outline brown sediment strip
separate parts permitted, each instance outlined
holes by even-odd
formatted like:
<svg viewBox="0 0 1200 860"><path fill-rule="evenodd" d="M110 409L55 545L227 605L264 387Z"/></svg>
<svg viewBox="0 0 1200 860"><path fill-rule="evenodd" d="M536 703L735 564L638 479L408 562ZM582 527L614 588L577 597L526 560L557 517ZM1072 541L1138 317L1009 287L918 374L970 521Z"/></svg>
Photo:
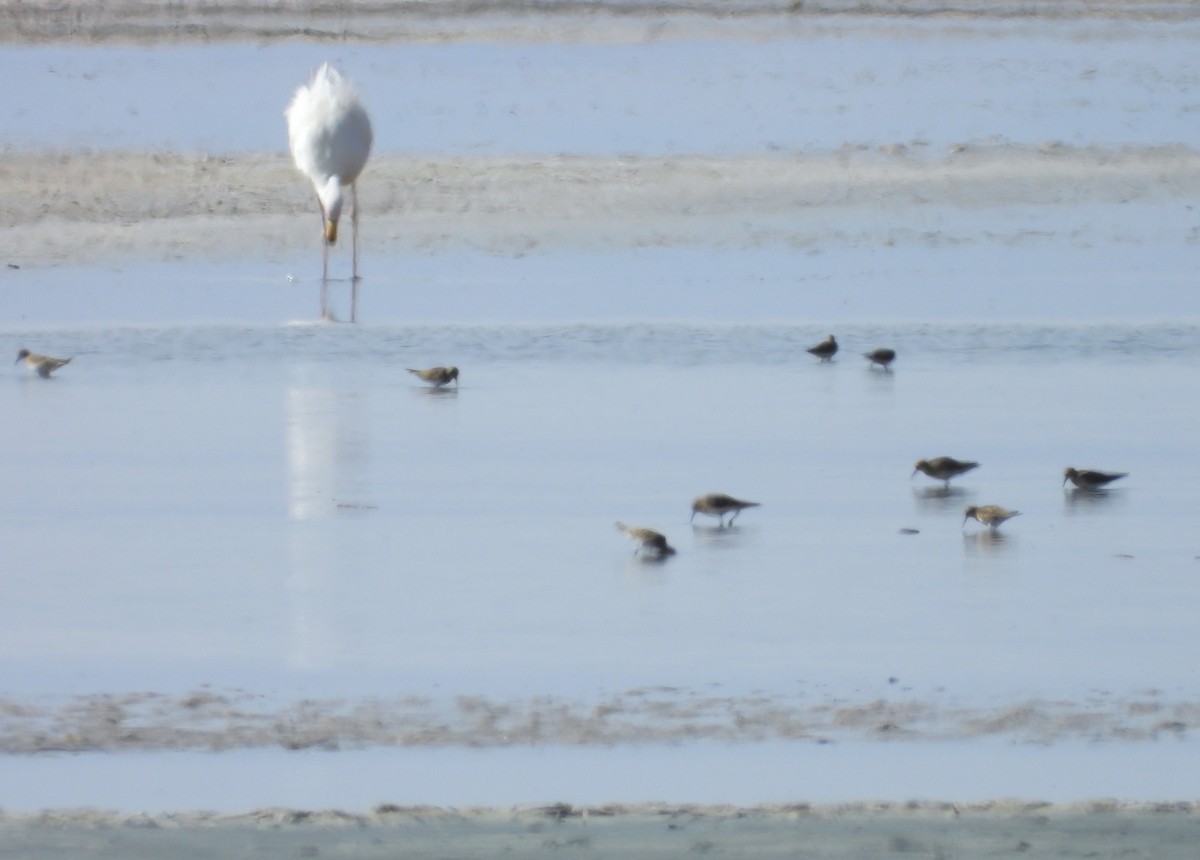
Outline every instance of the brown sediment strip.
<svg viewBox="0 0 1200 860"><path fill-rule="evenodd" d="M329 810L264 809L241 815L194 813L124 815L92 810L56 811L33 815L0 815L0 838L11 855L32 858L99 853L127 858L175 856L331 856L428 858L518 856L658 858L709 854L726 857L767 858L806 856L827 858L988 856L1126 858L1194 857L1195 834L1200 818L1195 803L1134 804L1103 801L1065 806L1013 800L976 804L930 802L841 804L833 806L789 804L756 807L628 805L576 807L563 803L540 807L451 809L381 805L366 814Z"/></svg>
<svg viewBox="0 0 1200 860"><path fill-rule="evenodd" d="M942 224L928 212L940 206L964 209L1190 201L1200 195L1200 150L1178 146L1105 149L1061 146L959 146L948 152L930 152L921 145L847 149L823 156L797 153L750 157L441 156L375 155L360 182L365 248L377 253L466 248L505 255L552 247L615 248L689 246L793 248L864 241L894 245L935 241L1027 242L1038 238L1019 226L1011 234L957 235L953 218ZM116 151L84 152L11 152L0 166L6 204L0 218L6 233L7 262L22 265L91 263L104 256L168 259L194 256L269 257L313 244L311 190L283 154L216 156ZM853 219L864 207L925 211L926 230L905 229L898 217L883 237L862 232L882 229Z"/></svg>
<svg viewBox="0 0 1200 860"><path fill-rule="evenodd" d="M762 693L720 696L685 688L665 687L632 690L590 701L549 696L513 700L474 695L434 701L423 697L310 700L288 703L240 691L225 692L203 689L183 696L149 693L87 695L35 701L0 700L0 752L11 754L68 751L218 750L260 748L310 749L419 748L673 744L688 741L735 743L778 740L813 743L852 741L1009 739L1022 743L1053 743L1067 741L1139 741L1181 738L1200 727L1200 703L1170 701L1155 693L1098 697L1083 701L1027 700L988 706L964 706L944 697L904 695L884 699L812 701L805 697Z"/></svg>

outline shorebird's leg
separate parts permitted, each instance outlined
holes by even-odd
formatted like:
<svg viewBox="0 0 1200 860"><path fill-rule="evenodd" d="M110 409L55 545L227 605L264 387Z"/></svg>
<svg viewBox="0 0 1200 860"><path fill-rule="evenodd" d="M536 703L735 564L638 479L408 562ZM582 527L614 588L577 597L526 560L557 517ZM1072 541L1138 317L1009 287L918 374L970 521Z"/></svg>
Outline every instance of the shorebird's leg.
<svg viewBox="0 0 1200 860"><path fill-rule="evenodd" d="M358 279L356 278L352 280L351 295L351 302L350 319L351 323L357 323L357 307L358 285Z"/></svg>
<svg viewBox="0 0 1200 860"><path fill-rule="evenodd" d="M730 519L729 524L731 526L736 518L740 513L740 509L734 512Z"/></svg>

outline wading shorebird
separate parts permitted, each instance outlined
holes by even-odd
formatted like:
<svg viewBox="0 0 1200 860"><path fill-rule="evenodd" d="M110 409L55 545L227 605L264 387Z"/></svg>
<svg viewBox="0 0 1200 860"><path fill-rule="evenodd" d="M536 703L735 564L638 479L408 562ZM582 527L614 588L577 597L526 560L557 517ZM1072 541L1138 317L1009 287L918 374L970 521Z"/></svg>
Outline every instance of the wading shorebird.
<svg viewBox="0 0 1200 860"><path fill-rule="evenodd" d="M615 526L639 545L635 550L635 555L644 550L647 554L662 557L675 554L676 550L668 544L666 537L662 534L649 528L629 526L618 520Z"/></svg>
<svg viewBox="0 0 1200 860"><path fill-rule="evenodd" d="M1121 478L1126 477L1129 473L1111 473L1085 469L1081 470L1069 467L1064 470L1064 487L1068 479L1078 488L1086 490L1094 490L1103 488L1108 484Z"/></svg>
<svg viewBox="0 0 1200 860"><path fill-rule="evenodd" d="M53 372L70 362L71 358L62 359L36 354L27 349L21 348L14 363L24 362L27 368L36 373L42 378L49 378Z"/></svg>
<svg viewBox="0 0 1200 860"><path fill-rule="evenodd" d="M743 509L760 506L760 503L740 500L725 494L714 493L702 496L695 499L692 506L692 515L690 521L694 521L695 514L700 513L718 517L721 527L731 525ZM732 516L727 524L724 520L724 516L732 511Z"/></svg>
<svg viewBox="0 0 1200 860"><path fill-rule="evenodd" d="M864 357L868 358L872 366L877 364L881 366L884 370L888 370L890 363L896 358L896 353L893 349L885 348L879 348L867 353L863 353Z"/></svg>
<svg viewBox="0 0 1200 860"><path fill-rule="evenodd" d="M317 195L322 219L323 281L328 279L329 248L337 242L339 220L344 206L344 189L349 188L352 231L352 279L358 281L358 216L356 182L369 157L373 136L370 119L353 87L335 68L325 62L316 70L309 85L299 87L285 112L290 148L297 168L311 180Z"/></svg>
<svg viewBox="0 0 1200 860"><path fill-rule="evenodd" d="M978 467L979 463L970 461L959 461L950 457L943 456L927 460L921 460L917 461L910 479L920 472L934 479L943 481L947 489L951 479Z"/></svg>
<svg viewBox="0 0 1200 860"><path fill-rule="evenodd" d="M826 340L814 346L807 349L807 352L819 358L822 362L830 360L838 351L839 347L832 333Z"/></svg>
<svg viewBox="0 0 1200 860"><path fill-rule="evenodd" d="M1019 515L1019 511L1009 510L997 505L985 505L983 506L970 506L965 509L963 523L964 527L967 521L972 518L994 530L1007 520Z"/></svg>
<svg viewBox="0 0 1200 860"><path fill-rule="evenodd" d="M453 381L458 385L459 371L457 367L439 367L424 369L407 369L408 372L431 384L437 389Z"/></svg>

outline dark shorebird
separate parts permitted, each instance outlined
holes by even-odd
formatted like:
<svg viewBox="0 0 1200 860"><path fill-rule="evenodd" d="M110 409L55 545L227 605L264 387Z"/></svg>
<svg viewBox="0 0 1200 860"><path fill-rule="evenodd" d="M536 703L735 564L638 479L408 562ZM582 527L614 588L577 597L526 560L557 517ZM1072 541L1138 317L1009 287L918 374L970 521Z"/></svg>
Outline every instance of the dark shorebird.
<svg viewBox="0 0 1200 860"><path fill-rule="evenodd" d="M839 347L832 333L826 340L814 346L807 349L807 352L819 358L824 362L832 358L838 351Z"/></svg>
<svg viewBox="0 0 1200 860"><path fill-rule="evenodd" d="M49 378L53 372L70 362L71 358L63 359L46 356L33 353L27 349L21 348L17 355L16 363L23 361L28 369L35 372L42 378Z"/></svg>
<svg viewBox="0 0 1200 860"><path fill-rule="evenodd" d="M994 530L1007 520L1019 515L1019 511L1008 510L998 505L985 505L983 506L970 506L965 509L963 523L964 527L967 520L972 518Z"/></svg>
<svg viewBox="0 0 1200 860"><path fill-rule="evenodd" d="M424 369L407 369L409 373L413 374L422 380L439 388L453 381L458 385L459 369L453 366L445 367L439 367Z"/></svg>
<svg viewBox="0 0 1200 860"><path fill-rule="evenodd" d="M885 348L878 348L870 352L864 353L864 357L868 358L872 366L879 364L884 370L888 370L890 364L896 357L896 353L893 349Z"/></svg>
<svg viewBox="0 0 1200 860"><path fill-rule="evenodd" d="M629 526L619 521L615 526L638 544L635 555L644 550L650 555L661 557L675 554L676 550L668 544L666 537L662 534L649 528Z"/></svg>
<svg viewBox="0 0 1200 860"><path fill-rule="evenodd" d="M759 506L761 503L740 500L725 494L713 493L696 498L693 503L691 521L699 513L719 517L721 527L731 525L741 511L747 508ZM729 513L733 513L728 523L724 522L724 516Z"/></svg>
<svg viewBox="0 0 1200 860"><path fill-rule="evenodd" d="M915 467L910 479L920 472L934 479L944 481L947 489L951 479L978 467L979 463L970 461L959 461L950 457L943 456L927 460L920 460L916 462Z"/></svg>
<svg viewBox="0 0 1200 860"><path fill-rule="evenodd" d="M1103 488L1108 484L1121 478L1126 477L1129 473L1113 473L1069 467L1064 470L1064 487L1068 479L1079 489L1090 490L1095 490Z"/></svg>

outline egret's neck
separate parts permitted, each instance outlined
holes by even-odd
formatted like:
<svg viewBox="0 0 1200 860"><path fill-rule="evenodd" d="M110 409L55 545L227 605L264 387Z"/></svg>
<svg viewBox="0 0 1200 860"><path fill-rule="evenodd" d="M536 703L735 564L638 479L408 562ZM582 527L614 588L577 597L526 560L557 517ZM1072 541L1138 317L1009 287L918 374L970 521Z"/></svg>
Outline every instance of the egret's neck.
<svg viewBox="0 0 1200 860"><path fill-rule="evenodd" d="M325 240L328 245L336 244L338 233L338 223L343 205L342 187L339 180L336 176L331 176L323 184L317 185L317 192L324 215L324 230Z"/></svg>
<svg viewBox="0 0 1200 860"><path fill-rule="evenodd" d="M339 220L343 205L343 193L341 184L337 176L330 176L322 185L318 185L316 190L327 221L336 224Z"/></svg>

